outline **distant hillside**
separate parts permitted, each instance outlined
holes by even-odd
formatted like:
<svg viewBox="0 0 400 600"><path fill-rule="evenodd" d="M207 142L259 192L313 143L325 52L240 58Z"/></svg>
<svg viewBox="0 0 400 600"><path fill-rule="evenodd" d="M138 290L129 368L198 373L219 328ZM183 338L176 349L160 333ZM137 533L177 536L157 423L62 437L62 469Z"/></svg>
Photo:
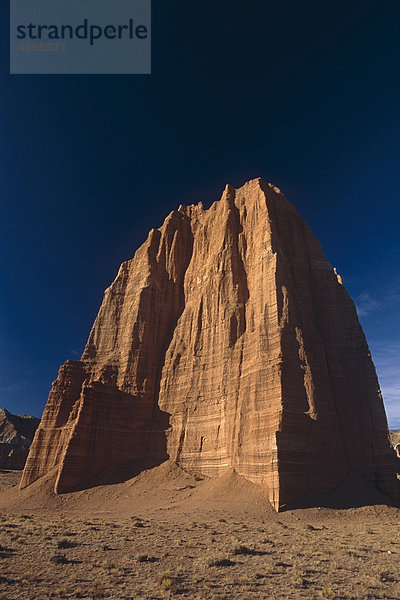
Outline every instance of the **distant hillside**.
<svg viewBox="0 0 400 600"><path fill-rule="evenodd" d="M400 444L400 429L396 429L398 430L391 430L390 433L390 437L392 445L395 446L398 444Z"/></svg>
<svg viewBox="0 0 400 600"><path fill-rule="evenodd" d="M36 430L40 422L39 418L28 415L14 415L4 408L0 408L0 468L5 469L23 469L29 449L29 447L33 439Z"/></svg>

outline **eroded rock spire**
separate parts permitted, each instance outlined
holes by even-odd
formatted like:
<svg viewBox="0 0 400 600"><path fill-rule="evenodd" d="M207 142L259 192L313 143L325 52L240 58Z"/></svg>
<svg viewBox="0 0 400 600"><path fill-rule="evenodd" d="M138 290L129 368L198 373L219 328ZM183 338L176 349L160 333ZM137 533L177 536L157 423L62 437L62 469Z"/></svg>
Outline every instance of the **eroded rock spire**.
<svg viewBox="0 0 400 600"><path fill-rule="evenodd" d="M227 185L221 199L205 211L201 203L172 211L160 229L153 229L132 260L123 263L113 284L107 289L81 361L69 361L60 369L29 455L21 484L22 489L54 469L56 492L64 492L96 483L122 480L169 459L192 472L216 478L231 469L268 489L270 501L276 509L295 504L305 492L333 489L355 470L375 487L394 497L397 493L394 459L388 438L387 423L375 370L353 303L333 267L329 264L312 232L278 188L257 178L237 190Z"/></svg>

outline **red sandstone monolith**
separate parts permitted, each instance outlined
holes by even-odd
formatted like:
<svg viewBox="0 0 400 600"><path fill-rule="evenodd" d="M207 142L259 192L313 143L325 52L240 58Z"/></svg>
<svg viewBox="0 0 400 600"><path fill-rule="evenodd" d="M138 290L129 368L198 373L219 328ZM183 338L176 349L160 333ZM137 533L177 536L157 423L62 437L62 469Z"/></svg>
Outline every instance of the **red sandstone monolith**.
<svg viewBox="0 0 400 600"><path fill-rule="evenodd" d="M113 284L107 289L81 361L66 361L53 385L44 414L29 455L21 484L21 489L55 469L55 492L65 492L97 483L121 480L169 459L191 472L217 478L232 468L251 481L266 487L273 507L295 506L304 493L334 489L353 471L359 472L373 486L395 498L398 490L393 452L389 442L387 422L375 369L353 302L306 223L276 187L257 178L237 190L227 185L222 198L205 211L202 205L181 206L169 215L160 229L153 229L132 260L123 263Z"/></svg>

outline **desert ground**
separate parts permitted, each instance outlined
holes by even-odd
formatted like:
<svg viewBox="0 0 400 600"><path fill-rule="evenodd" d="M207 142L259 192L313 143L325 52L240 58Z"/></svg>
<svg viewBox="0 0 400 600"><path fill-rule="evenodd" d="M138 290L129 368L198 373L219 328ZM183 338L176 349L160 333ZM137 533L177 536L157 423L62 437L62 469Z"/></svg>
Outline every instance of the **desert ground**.
<svg viewBox="0 0 400 600"><path fill-rule="evenodd" d="M38 482L23 492L16 491L20 472L0 472L0 600L24 599L35 600L78 598L84 599L159 600L173 598L242 600L253 599L400 599L400 510L384 503L347 509L312 508L275 513L270 507L262 490L233 472L217 480L200 480L167 463L127 482L58 496L51 493L51 480Z"/></svg>

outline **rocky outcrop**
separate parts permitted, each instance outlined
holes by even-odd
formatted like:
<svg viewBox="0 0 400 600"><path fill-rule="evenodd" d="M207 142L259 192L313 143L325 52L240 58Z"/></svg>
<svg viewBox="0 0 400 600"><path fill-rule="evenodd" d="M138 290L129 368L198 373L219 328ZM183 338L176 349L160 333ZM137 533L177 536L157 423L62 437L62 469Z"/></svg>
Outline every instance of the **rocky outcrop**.
<svg viewBox="0 0 400 600"><path fill-rule="evenodd" d="M3 408L0 408L0 469L13 469L18 470L24 468L30 445L33 439L36 430L40 422L40 419L27 415L15 415Z"/></svg>
<svg viewBox="0 0 400 600"><path fill-rule="evenodd" d="M152 231L132 260L123 263L113 284L107 289L81 361L69 361L62 367L52 389L23 474L22 489L54 468L57 493L99 482L120 480L169 459L191 472L217 478L232 468L248 479L265 487L276 510L293 505L303 493L333 489L353 471L361 473L369 483L394 498L398 492L394 461L381 394L371 356L353 304L334 268L330 265L308 226L276 187L257 178L237 190L227 185L222 198L205 211L202 205L181 206L169 215L161 228Z"/></svg>
<svg viewBox="0 0 400 600"><path fill-rule="evenodd" d="M390 439L393 446L394 447L395 447L400 444L400 430L392 430L388 433L390 433Z"/></svg>

